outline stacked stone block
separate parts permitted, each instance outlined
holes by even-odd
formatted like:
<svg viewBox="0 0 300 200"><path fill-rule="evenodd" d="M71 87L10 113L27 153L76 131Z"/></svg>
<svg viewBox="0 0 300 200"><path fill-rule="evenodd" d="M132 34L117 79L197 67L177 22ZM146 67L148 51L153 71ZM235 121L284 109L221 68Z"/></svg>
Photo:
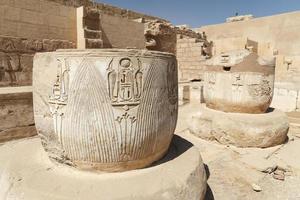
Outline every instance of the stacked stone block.
<svg viewBox="0 0 300 200"><path fill-rule="evenodd" d="M179 35L178 34L177 41L177 58L182 80L192 80L194 79L199 80L203 79L203 73L205 69L205 65L204 67L203 60L204 62L206 57L202 56L202 48L203 42L196 38L186 37L180 38L183 36Z"/></svg>

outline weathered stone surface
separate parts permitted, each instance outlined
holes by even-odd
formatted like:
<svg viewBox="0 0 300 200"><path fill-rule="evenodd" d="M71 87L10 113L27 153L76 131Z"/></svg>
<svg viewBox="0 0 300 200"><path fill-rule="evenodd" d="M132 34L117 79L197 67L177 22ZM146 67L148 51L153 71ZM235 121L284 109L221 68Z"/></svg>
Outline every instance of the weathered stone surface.
<svg viewBox="0 0 300 200"><path fill-rule="evenodd" d="M29 126L15 127L6 129L2 131L0 131L0 143L1 143L13 140L30 137L38 135L37 134L36 129L34 125L27 125Z"/></svg>
<svg viewBox="0 0 300 200"><path fill-rule="evenodd" d="M176 125L178 101L177 65L175 56L171 54L141 50L127 50L107 49L109 50L59 51L51 53L42 53L36 54L34 62L33 87L34 107L36 127L46 149L50 153L50 157L61 162L85 169L91 169L111 171L121 171L144 167L161 158L167 150L171 140Z"/></svg>
<svg viewBox="0 0 300 200"><path fill-rule="evenodd" d="M48 39L41 40L37 40L20 38L12 37L0 36L0 87L11 86L27 86L32 84L32 77L33 57L35 52L52 51L57 49L74 48L74 43L68 41L60 40L46 40Z"/></svg>
<svg viewBox="0 0 300 200"><path fill-rule="evenodd" d="M145 28L146 48L150 50L160 51L174 53L176 52L176 38L177 40L176 32L174 28L171 24L164 21L157 20L153 20L146 23L145 24Z"/></svg>
<svg viewBox="0 0 300 200"><path fill-rule="evenodd" d="M251 53L246 50L241 51L236 51L216 56L207 62L207 70L204 74L204 97L207 107L226 112L251 113L264 113L269 107L271 103L273 93L274 81L274 62L258 57L255 53Z"/></svg>
<svg viewBox="0 0 300 200"><path fill-rule="evenodd" d="M100 199L121 200L152 200L156 199L163 200L203 200L206 192L206 176L203 163L198 150L192 144L177 136L175 136L167 156L153 166L143 169L120 173L94 173L82 171L61 165L56 165L50 162L40 143L40 139L27 139L22 141L7 143L0 147L0 199L11 200L15 199L30 200L59 200L82 199L96 200Z"/></svg>
<svg viewBox="0 0 300 200"><path fill-rule="evenodd" d="M34 121L33 117L32 98L32 93L20 93L4 94L0 94L0 142L8 141L8 140L31 136L35 133Z"/></svg>
<svg viewBox="0 0 300 200"><path fill-rule="evenodd" d="M273 146L284 143L287 138L287 134L289 129L289 124L287 116L282 112L278 110L274 110L266 113L260 114L234 113L227 113L210 109L204 106L203 107L200 113L194 116L190 126L191 131L198 137L211 140L214 139L223 144L230 145L234 145L240 147L261 147L261 148Z"/></svg>

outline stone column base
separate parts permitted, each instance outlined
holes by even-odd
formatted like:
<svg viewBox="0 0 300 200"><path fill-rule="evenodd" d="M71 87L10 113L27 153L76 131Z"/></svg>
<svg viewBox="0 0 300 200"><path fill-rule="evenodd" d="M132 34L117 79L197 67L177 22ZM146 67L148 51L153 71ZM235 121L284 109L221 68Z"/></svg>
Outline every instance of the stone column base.
<svg viewBox="0 0 300 200"><path fill-rule="evenodd" d="M120 200L145 200L149 199L170 200L178 199L183 200L196 200L203 199L206 191L206 176L203 163L200 155L197 149L192 144L178 136L175 136L168 154L164 158L148 168L119 173L98 173L78 170L64 165L56 165L49 161L48 157L42 148L40 140L36 138L6 143L0 147L0 199L7 200L17 199L28 200L69 200L80 199L97 200L101 199Z"/></svg>
<svg viewBox="0 0 300 200"><path fill-rule="evenodd" d="M289 124L288 119L285 113L279 110L275 109L263 114L228 113L207 108L204 104L201 111L192 117L189 127L192 133L203 139L212 140L216 140L222 144L229 145L234 145L240 147L258 147L262 148L269 147L281 144L286 141L289 128Z"/></svg>

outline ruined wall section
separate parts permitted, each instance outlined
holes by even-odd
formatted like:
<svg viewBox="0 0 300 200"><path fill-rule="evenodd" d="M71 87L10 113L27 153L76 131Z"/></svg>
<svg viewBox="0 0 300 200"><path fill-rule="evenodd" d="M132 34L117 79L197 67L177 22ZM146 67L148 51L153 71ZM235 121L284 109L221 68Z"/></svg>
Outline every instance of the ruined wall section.
<svg viewBox="0 0 300 200"><path fill-rule="evenodd" d="M196 80L202 79L203 74L205 67L202 62L205 61L205 57L202 54L202 49L203 43L199 39L186 36L177 35L177 50L176 54L180 71L180 75L179 73L180 80L189 80L198 79Z"/></svg>
<svg viewBox="0 0 300 200"><path fill-rule="evenodd" d="M145 14L126 9L121 8L103 3L95 2L90 1L92 0L47 0L49 1L59 3L64 5L69 6L77 7L84 6L99 10L104 14L121 17L121 18L125 18L131 20L141 18L143 18L148 21L149 20L158 20L167 22L167 20L154 16L152 16Z"/></svg>
<svg viewBox="0 0 300 200"><path fill-rule="evenodd" d="M179 81L202 80L203 78L203 73L205 69L204 61L210 57L212 52L212 43L208 42L205 33L200 34L188 28L175 27L175 29L177 36L176 54L178 62L179 70Z"/></svg>
<svg viewBox="0 0 300 200"><path fill-rule="evenodd" d="M0 0L0 35L10 36L15 37L35 39L53 39L68 40L76 43L76 9L72 7L63 6L60 4L52 2L45 0L19 0L15 1L9 0Z"/></svg>
<svg viewBox="0 0 300 200"><path fill-rule="evenodd" d="M98 48L128 48L145 49L144 24L136 21L126 19L119 16L115 16L102 13L100 10L90 7L78 7L77 10L77 48L83 49Z"/></svg>

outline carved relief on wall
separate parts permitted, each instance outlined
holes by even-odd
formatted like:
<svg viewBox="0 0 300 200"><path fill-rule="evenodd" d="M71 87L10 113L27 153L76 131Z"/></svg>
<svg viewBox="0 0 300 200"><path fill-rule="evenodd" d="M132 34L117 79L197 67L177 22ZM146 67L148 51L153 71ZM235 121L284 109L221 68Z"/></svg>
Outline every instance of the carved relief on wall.
<svg viewBox="0 0 300 200"><path fill-rule="evenodd" d="M232 74L232 94L233 92L232 99L233 97L232 101L235 102L240 102L242 98L243 86L244 86L243 81L241 74Z"/></svg>
<svg viewBox="0 0 300 200"><path fill-rule="evenodd" d="M0 53L0 86L3 85L8 85L12 86L17 84L17 73L22 71L21 59L21 55L17 54L12 54Z"/></svg>
<svg viewBox="0 0 300 200"><path fill-rule="evenodd" d="M209 99L213 99L215 95L216 83L216 75L218 74L214 73L206 73L204 74L205 78L204 76L205 85L206 85L204 89L204 95Z"/></svg>
<svg viewBox="0 0 300 200"><path fill-rule="evenodd" d="M54 131L58 139L62 146L62 131L64 115L65 111L65 107L67 103L68 99L69 81L69 74L70 68L67 63L68 62L64 59L59 58L57 59L58 63L58 66L57 70L56 79L52 86L52 90L50 95L49 96L49 101L48 101L52 118L53 116Z"/></svg>

